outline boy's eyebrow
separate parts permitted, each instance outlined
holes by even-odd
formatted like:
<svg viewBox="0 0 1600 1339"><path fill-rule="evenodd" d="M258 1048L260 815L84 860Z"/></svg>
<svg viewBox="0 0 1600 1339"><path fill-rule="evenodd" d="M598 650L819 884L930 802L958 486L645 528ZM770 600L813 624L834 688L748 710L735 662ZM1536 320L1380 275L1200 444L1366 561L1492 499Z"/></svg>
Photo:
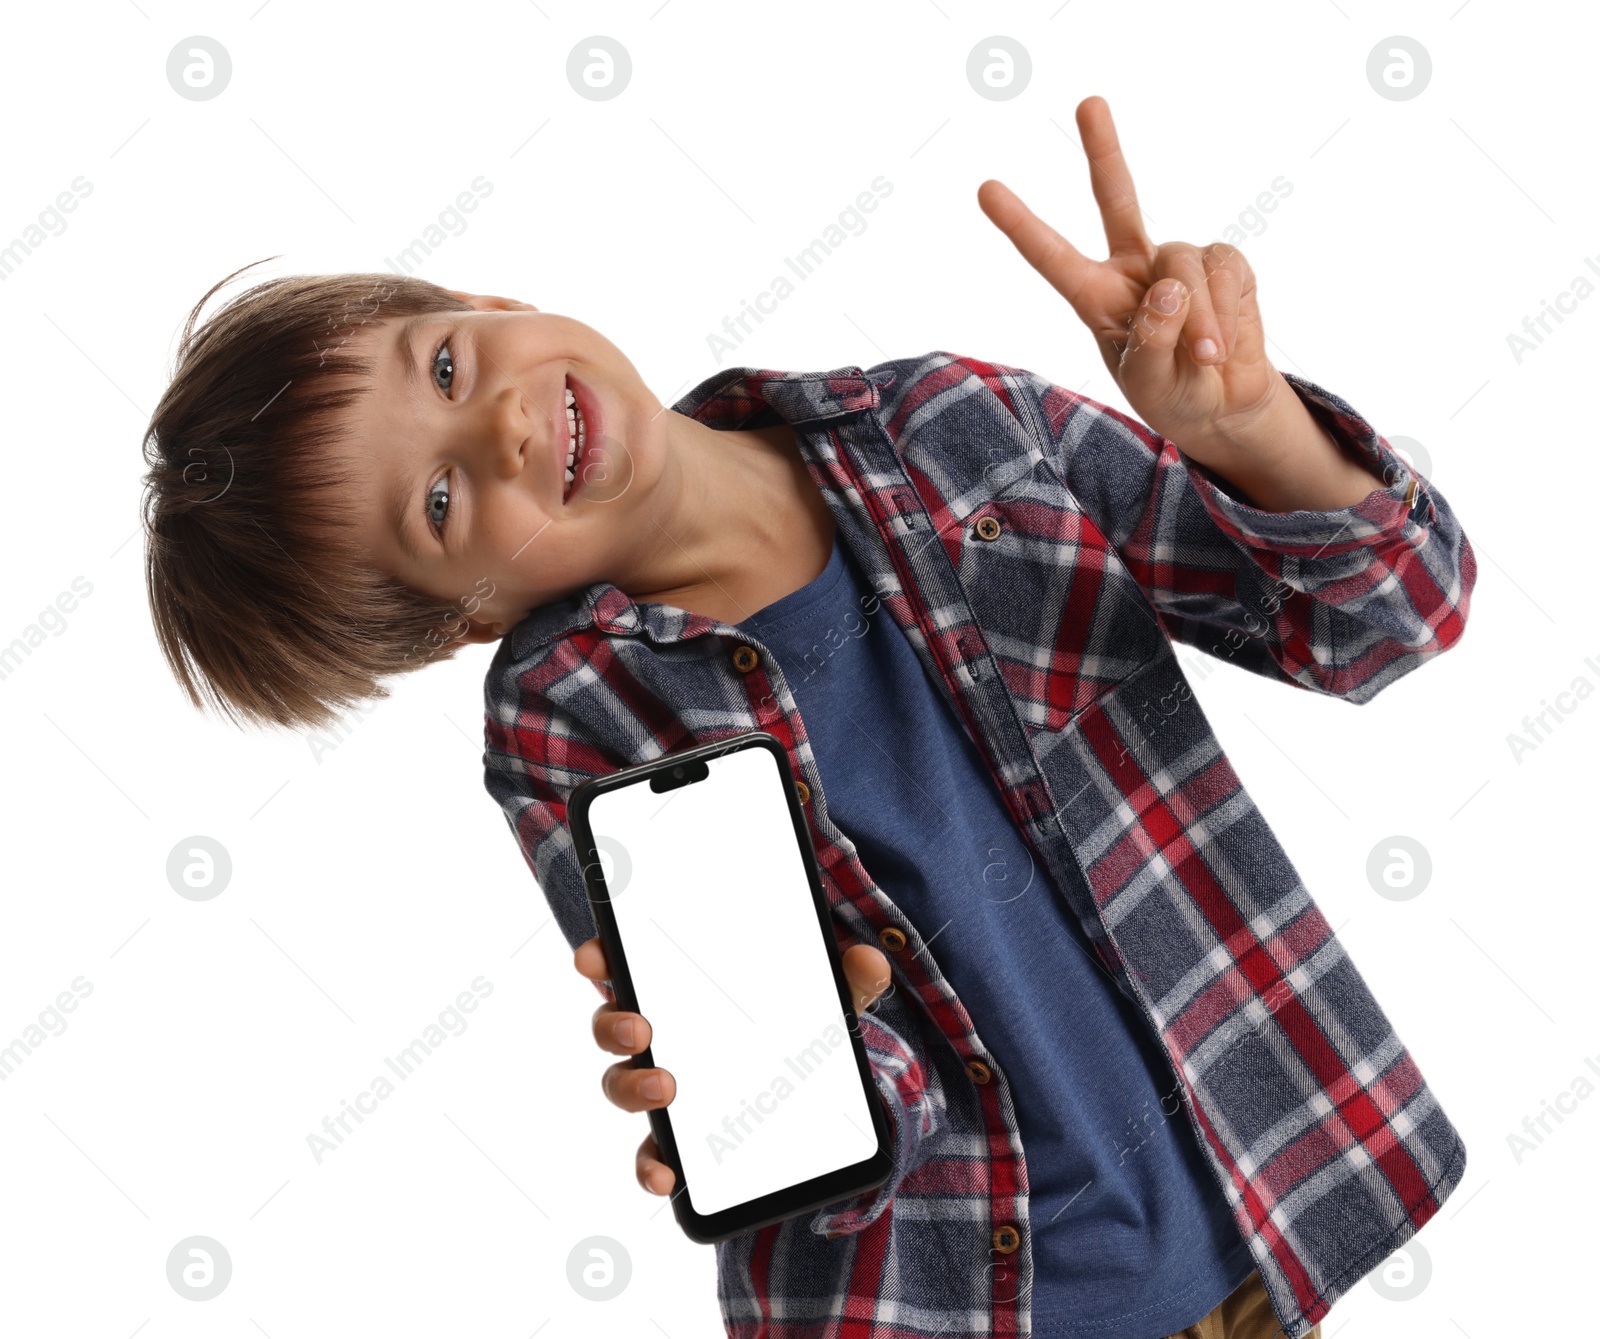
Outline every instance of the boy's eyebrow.
<svg viewBox="0 0 1600 1339"><path fill-rule="evenodd" d="M415 564L422 565L423 559L407 522L412 510L411 503L416 493L411 480L404 480L390 502L389 515L391 527L395 532L404 551Z"/></svg>
<svg viewBox="0 0 1600 1339"><path fill-rule="evenodd" d="M411 341L417 329L436 317L436 313L420 313L407 318L398 329L395 348L400 362L404 383L408 389L417 385L421 377L421 370L415 357Z"/></svg>

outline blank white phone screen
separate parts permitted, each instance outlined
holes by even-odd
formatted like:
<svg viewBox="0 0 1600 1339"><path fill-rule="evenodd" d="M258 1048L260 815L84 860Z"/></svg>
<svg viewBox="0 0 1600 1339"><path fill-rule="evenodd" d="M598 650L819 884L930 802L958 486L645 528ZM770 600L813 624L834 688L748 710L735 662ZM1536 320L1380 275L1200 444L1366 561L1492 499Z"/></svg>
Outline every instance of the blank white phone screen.
<svg viewBox="0 0 1600 1339"><path fill-rule="evenodd" d="M645 780L594 797L588 815L640 1011L650 1024L653 1061L676 1079L676 1095L666 1108L680 1152L690 1206L708 1215L869 1158L877 1140L783 788L787 784L776 757L766 748L752 747L708 758L709 777L657 794Z"/></svg>

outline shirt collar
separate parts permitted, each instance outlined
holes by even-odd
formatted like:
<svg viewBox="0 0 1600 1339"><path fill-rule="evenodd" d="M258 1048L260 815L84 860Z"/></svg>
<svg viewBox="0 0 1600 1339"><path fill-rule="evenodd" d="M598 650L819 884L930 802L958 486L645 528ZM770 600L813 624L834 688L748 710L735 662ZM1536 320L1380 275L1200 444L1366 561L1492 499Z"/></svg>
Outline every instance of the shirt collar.
<svg viewBox="0 0 1600 1339"><path fill-rule="evenodd" d="M672 407L678 412L720 430L767 426L782 421L791 425L818 424L878 406L878 385L856 365L819 373L788 372L742 367L720 372L700 382Z"/></svg>
<svg viewBox="0 0 1600 1339"><path fill-rule="evenodd" d="M893 374L883 373L876 380L859 367L852 365L824 372L789 372L751 367L725 369L705 378L670 407L675 411L718 430L752 429L784 422L796 428L796 441L808 464L817 461L828 423L879 407L879 389ZM525 659L541 646L591 626L613 633L633 634L643 630L660 641L678 640L723 626L719 621L651 602L639 604L612 583L603 581L533 610L502 638L493 661Z"/></svg>

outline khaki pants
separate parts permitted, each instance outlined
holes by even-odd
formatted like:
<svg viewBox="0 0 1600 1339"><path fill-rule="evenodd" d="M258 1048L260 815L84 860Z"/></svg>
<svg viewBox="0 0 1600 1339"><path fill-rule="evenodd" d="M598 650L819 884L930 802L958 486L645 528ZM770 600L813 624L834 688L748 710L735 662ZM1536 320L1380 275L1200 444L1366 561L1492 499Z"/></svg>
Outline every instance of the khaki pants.
<svg viewBox="0 0 1600 1339"><path fill-rule="evenodd" d="M1283 1331L1270 1305L1269 1299L1257 1273L1253 1273L1217 1307L1198 1322L1173 1335L1168 1339L1275 1339L1281 1339ZM1320 1324L1309 1331L1305 1339L1321 1339Z"/></svg>

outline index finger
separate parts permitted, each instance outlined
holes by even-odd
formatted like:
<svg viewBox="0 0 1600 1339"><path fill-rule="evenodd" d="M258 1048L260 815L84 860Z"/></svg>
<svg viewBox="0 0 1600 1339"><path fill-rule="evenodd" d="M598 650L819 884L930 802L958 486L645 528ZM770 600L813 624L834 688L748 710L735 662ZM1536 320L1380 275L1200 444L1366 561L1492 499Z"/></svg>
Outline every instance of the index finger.
<svg viewBox="0 0 1600 1339"><path fill-rule="evenodd" d="M984 213L1005 234L1025 260L1049 282L1074 308L1082 318L1088 319L1086 292L1098 263L1088 259L1065 238L1031 211L1019 197L1001 182L990 178L979 187L978 201Z"/></svg>
<svg viewBox="0 0 1600 1339"><path fill-rule="evenodd" d="M1110 109L1104 98L1096 95L1086 99L1076 108L1076 119L1083 141L1082 146L1090 165L1091 187L1101 214L1111 257L1127 254L1148 258L1155 250L1146 232L1130 169L1122 153Z"/></svg>

